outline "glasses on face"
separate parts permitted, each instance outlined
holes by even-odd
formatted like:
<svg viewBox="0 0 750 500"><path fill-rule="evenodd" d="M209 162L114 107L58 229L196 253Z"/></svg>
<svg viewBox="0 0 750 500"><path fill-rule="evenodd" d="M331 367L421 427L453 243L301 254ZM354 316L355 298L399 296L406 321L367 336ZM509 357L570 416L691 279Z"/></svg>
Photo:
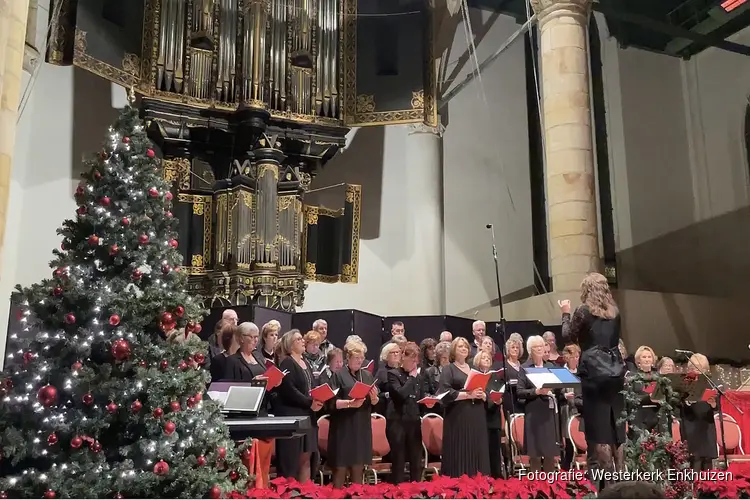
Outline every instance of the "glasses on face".
<svg viewBox="0 0 750 500"><path fill-rule="evenodd" d="M360 362L364 361L364 357L362 356L353 356L349 358L351 362L352 361L355 362Z"/></svg>
<svg viewBox="0 0 750 500"><path fill-rule="evenodd" d="M303 341L303 338L301 337L296 337L292 340L295 342L298 342Z"/></svg>

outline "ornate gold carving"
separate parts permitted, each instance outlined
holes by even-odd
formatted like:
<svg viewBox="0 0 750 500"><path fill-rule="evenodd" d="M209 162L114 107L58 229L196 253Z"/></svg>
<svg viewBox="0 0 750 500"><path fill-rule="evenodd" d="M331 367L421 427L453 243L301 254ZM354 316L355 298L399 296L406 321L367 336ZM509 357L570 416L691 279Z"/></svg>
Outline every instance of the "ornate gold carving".
<svg viewBox="0 0 750 500"><path fill-rule="evenodd" d="M312 177L309 173L303 172L301 172L299 176L299 183L300 187L303 191L307 191L308 190L310 186L312 181Z"/></svg>
<svg viewBox="0 0 750 500"><path fill-rule="evenodd" d="M204 266L203 256L201 255L192 255L191 262L191 266L195 268L203 268Z"/></svg>
<svg viewBox="0 0 750 500"><path fill-rule="evenodd" d="M316 264L314 263L307 262L305 266L305 278L309 280L316 280Z"/></svg>
<svg viewBox="0 0 750 500"><path fill-rule="evenodd" d="M424 90L420 90L412 93L411 105L412 109L424 109Z"/></svg>
<svg viewBox="0 0 750 500"><path fill-rule="evenodd" d="M305 206L305 214L306 224L311 225L315 225L318 223L319 207L315 206Z"/></svg>
<svg viewBox="0 0 750 500"><path fill-rule="evenodd" d="M184 158L178 158L172 159L163 160L163 176L165 180L171 183L176 183L179 190L187 191L191 188L191 181L190 177L191 173L191 165L189 160Z"/></svg>
<svg viewBox="0 0 750 500"><path fill-rule="evenodd" d="M202 275L206 274L206 267L210 266L211 262L212 234L212 197L209 195L179 193L177 197L178 203L188 203L192 204L192 212L194 215L203 216L203 232L202 255L193 255L191 258L191 264L186 270L189 275ZM201 266L194 264L196 257L200 257Z"/></svg>
<svg viewBox="0 0 750 500"><path fill-rule="evenodd" d="M204 213L204 205L201 203L194 203L193 206L193 214L196 215L203 215Z"/></svg>
<svg viewBox="0 0 750 500"><path fill-rule="evenodd" d="M330 209L325 207L319 206L321 207L316 207L318 214L315 216L317 221L317 215L320 215L330 217L339 217L343 216L345 212L345 208L337 209Z"/></svg>
<svg viewBox="0 0 750 500"><path fill-rule="evenodd" d="M356 113L359 114L370 113L374 113L376 108L375 100L374 95L361 94L357 96L356 103Z"/></svg>
<svg viewBox="0 0 750 500"><path fill-rule="evenodd" d="M77 66L113 82L117 83L128 88L138 86L141 74L140 67L141 67L140 58L134 54L125 54L121 63L121 67L117 68L107 63L98 60L94 58L87 53L87 32L76 29L74 48L74 54L73 63Z"/></svg>
<svg viewBox="0 0 750 500"><path fill-rule="evenodd" d="M346 199L348 203L352 203L352 235L350 264L342 267L342 274L340 280L343 283L357 284L358 280L359 253L361 222L361 193L362 189L360 185L347 185L346 192Z"/></svg>

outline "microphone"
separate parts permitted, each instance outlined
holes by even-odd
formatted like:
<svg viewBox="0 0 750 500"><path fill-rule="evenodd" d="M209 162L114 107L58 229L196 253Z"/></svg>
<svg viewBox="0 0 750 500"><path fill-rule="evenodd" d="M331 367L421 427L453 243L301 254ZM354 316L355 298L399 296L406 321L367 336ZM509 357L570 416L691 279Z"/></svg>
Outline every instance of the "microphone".
<svg viewBox="0 0 750 500"><path fill-rule="evenodd" d="M486 229L491 229L493 226L493 224L486 224Z"/></svg>
<svg viewBox="0 0 750 500"><path fill-rule="evenodd" d="M694 352L689 350L678 349L674 349L675 352L681 354L694 354Z"/></svg>

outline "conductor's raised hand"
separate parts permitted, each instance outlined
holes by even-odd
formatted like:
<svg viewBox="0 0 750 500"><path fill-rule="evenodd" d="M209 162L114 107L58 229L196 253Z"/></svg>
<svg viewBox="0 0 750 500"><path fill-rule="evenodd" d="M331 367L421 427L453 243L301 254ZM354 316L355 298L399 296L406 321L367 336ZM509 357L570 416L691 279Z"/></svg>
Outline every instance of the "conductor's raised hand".
<svg viewBox="0 0 750 500"><path fill-rule="evenodd" d="M571 304L570 300L566 299L564 300L558 300L558 304L561 310L562 314L569 314L571 311Z"/></svg>

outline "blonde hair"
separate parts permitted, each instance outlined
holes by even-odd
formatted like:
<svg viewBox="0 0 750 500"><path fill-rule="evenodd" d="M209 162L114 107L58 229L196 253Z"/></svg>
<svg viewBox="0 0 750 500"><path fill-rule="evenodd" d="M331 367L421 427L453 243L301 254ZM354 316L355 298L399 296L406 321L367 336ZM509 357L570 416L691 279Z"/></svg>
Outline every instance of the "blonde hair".
<svg viewBox="0 0 750 500"><path fill-rule="evenodd" d="M317 331L311 330L304 335L304 339L306 343L320 343L322 339L321 340L321 336Z"/></svg>
<svg viewBox="0 0 750 500"><path fill-rule="evenodd" d="M618 315L619 311L610 290L606 277L599 273L588 273L581 283L581 301L588 309L595 316L606 319L613 319Z"/></svg>
<svg viewBox="0 0 750 500"><path fill-rule="evenodd" d="M393 335L391 342L398 344L401 348L401 344L405 344L409 341L408 340L404 335L395 335L394 337Z"/></svg>
<svg viewBox="0 0 750 500"><path fill-rule="evenodd" d="M491 357L487 352L482 350L478 350L476 355L474 356L473 361L473 366L478 369L482 357L485 356L489 359L490 364L490 368L491 366L493 361Z"/></svg>
<svg viewBox="0 0 750 500"><path fill-rule="evenodd" d="M282 335L278 343L281 354L285 356L291 355L292 351L292 347L294 343L294 338L296 334L300 334L301 337L301 332L297 329L292 329Z"/></svg>
<svg viewBox="0 0 750 500"><path fill-rule="evenodd" d="M657 357L656 353L654 351L651 347L644 345L642 345L637 348L634 355L634 360L637 365L641 355L645 352L650 352L652 356L653 360L653 363L656 363Z"/></svg>
<svg viewBox="0 0 750 500"><path fill-rule="evenodd" d="M275 320L271 320L263 325L260 334L259 346L262 348L266 348L266 337L271 333L275 331L278 333L281 327L279 322Z"/></svg>
<svg viewBox="0 0 750 500"><path fill-rule="evenodd" d="M526 342L526 346L529 353L529 356L531 356L532 348L534 345L539 344L546 346L547 344L543 338L542 336L537 335L533 335L528 338Z"/></svg>
<svg viewBox="0 0 750 500"><path fill-rule="evenodd" d="M518 343L519 347L519 358L523 356L525 351L523 338L520 333L515 332L510 334L508 338L509 341L515 341ZM507 347L507 342L506 345Z"/></svg>
<svg viewBox="0 0 750 500"><path fill-rule="evenodd" d="M507 355L511 346L516 346L518 349L518 355L519 359L521 357L523 353L523 349L522 342L521 342L514 338L509 338L505 343L505 354Z"/></svg>
<svg viewBox="0 0 750 500"><path fill-rule="evenodd" d="M358 335L350 335L346 338L345 345L349 343L354 341L359 342L361 343L362 341L361 337Z"/></svg>
<svg viewBox="0 0 750 500"><path fill-rule="evenodd" d="M394 342L387 342L382 348L380 354L380 361L385 362L390 353L394 350L400 350L399 345Z"/></svg>
<svg viewBox="0 0 750 500"><path fill-rule="evenodd" d="M460 344L464 345L470 352L471 348L469 342L463 337L456 337L451 343L449 358L452 363L456 360L456 352L459 345Z"/></svg>
<svg viewBox="0 0 750 500"><path fill-rule="evenodd" d="M562 353L563 357L568 356L580 355L581 351L580 347L576 344L567 344L563 349Z"/></svg>
<svg viewBox="0 0 750 500"><path fill-rule="evenodd" d="M699 371L708 372L710 369L710 364L706 356L700 353L695 353L689 358L689 362L686 367L688 371L694 370L696 366L701 370Z"/></svg>
<svg viewBox="0 0 750 500"><path fill-rule="evenodd" d="M343 350L347 358L356 355L360 355L364 357L367 351L367 347L363 342L356 340L351 340L346 343Z"/></svg>

